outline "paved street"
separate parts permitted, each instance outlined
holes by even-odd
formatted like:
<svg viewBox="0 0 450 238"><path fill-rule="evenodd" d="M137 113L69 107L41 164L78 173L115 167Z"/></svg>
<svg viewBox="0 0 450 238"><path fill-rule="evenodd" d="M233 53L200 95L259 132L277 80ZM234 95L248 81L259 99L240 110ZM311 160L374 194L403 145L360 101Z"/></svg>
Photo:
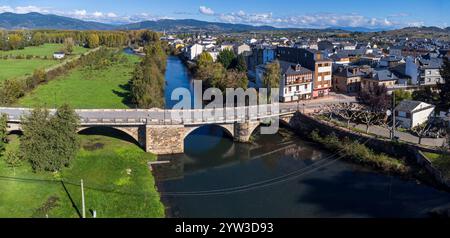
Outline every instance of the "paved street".
<svg viewBox="0 0 450 238"><path fill-rule="evenodd" d="M437 147L442 146L445 142L445 138L423 138L421 144L424 145L428 146ZM381 127L382 126L371 126L369 130L369 132L385 138L390 138L390 133L389 129ZM398 136L401 141L403 141L418 144L419 140L419 138L409 133L404 132L396 131L396 136ZM363 124L359 124L351 123L351 126L360 130L365 131L367 126Z"/></svg>

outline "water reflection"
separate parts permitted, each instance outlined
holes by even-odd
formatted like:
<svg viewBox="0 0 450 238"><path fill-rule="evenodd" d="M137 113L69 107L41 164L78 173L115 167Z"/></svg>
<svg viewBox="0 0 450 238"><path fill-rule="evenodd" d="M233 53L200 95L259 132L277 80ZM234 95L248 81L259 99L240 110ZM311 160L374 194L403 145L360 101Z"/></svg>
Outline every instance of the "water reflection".
<svg viewBox="0 0 450 238"><path fill-rule="evenodd" d="M168 212L169 216L182 217L424 217L431 210L437 207L450 205L450 194L412 181L406 181L393 177L380 174L363 167L342 161L335 156L299 138L287 129L281 129L277 135L260 135L256 133L252 144L234 143L221 128L206 126L191 133L185 140L185 155L160 156L158 160L170 160L169 164L155 165L153 171L156 177L163 201L170 208ZM166 75L166 104L169 109L175 103L170 100L170 92L177 87L184 87L192 90L191 81L186 68L178 58L169 57ZM212 190L221 192L212 194Z"/></svg>
<svg viewBox="0 0 450 238"><path fill-rule="evenodd" d="M185 147L186 154L182 155L161 157L160 160L171 160L171 165L159 165L154 169L165 203L172 209L168 212L171 216L192 217L415 217L426 216L428 211L438 206L450 205L450 195L426 186L373 172L368 169L339 160L331 154L323 151L300 139L286 129L282 129L278 135L257 135L253 144L233 143L231 139L220 137L216 128L206 128L193 133L186 139ZM203 191L224 190L228 192L207 194ZM243 186L246 188L232 190ZM255 183L255 186L244 186ZM202 191L198 194L191 192ZM208 129L211 134L207 134Z"/></svg>

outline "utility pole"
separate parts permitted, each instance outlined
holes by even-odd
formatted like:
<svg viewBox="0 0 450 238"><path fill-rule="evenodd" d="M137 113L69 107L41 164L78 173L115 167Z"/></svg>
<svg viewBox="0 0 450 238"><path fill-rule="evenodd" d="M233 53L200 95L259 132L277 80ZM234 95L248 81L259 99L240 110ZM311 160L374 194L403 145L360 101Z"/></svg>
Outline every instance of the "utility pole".
<svg viewBox="0 0 450 238"><path fill-rule="evenodd" d="M85 207L85 201L84 192L83 179L81 179L81 188L82 204L82 218L86 218Z"/></svg>
<svg viewBox="0 0 450 238"><path fill-rule="evenodd" d="M396 121L395 108L395 92L392 92L392 124L393 122L392 126L391 135L391 140L394 140L395 138Z"/></svg>

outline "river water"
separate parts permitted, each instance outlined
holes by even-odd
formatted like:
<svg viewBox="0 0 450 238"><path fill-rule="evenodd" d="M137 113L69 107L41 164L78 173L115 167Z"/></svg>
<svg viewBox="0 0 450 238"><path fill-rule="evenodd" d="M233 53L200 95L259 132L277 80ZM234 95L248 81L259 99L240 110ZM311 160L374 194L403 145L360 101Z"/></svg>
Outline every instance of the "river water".
<svg viewBox="0 0 450 238"><path fill-rule="evenodd" d="M185 155L160 156L158 160L169 160L170 164L158 165L153 169L163 201L168 208L168 216L177 217L424 217L433 209L450 205L450 194L416 182L378 173L370 169L349 163L322 149L301 139L287 129L280 129L279 133L274 135L260 135L256 132L253 144L234 143L220 127L206 126L193 131L185 140ZM169 57L166 75L166 106L171 108L176 102L170 100L171 90L177 87L191 88L190 76L185 66L177 57Z"/></svg>

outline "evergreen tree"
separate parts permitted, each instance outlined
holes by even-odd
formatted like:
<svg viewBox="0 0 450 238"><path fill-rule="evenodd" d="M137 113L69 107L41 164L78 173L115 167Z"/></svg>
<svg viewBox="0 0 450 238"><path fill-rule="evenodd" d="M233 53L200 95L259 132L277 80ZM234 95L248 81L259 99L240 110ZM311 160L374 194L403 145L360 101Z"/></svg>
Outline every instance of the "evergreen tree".
<svg viewBox="0 0 450 238"><path fill-rule="evenodd" d="M229 49L224 49L219 53L217 57L217 61L222 64L225 69L229 69L232 64L233 60L235 59L235 55L233 51Z"/></svg>
<svg viewBox="0 0 450 238"><path fill-rule="evenodd" d="M247 64L245 60L245 57L241 54L237 56L234 61L233 67L240 72L247 72Z"/></svg>

